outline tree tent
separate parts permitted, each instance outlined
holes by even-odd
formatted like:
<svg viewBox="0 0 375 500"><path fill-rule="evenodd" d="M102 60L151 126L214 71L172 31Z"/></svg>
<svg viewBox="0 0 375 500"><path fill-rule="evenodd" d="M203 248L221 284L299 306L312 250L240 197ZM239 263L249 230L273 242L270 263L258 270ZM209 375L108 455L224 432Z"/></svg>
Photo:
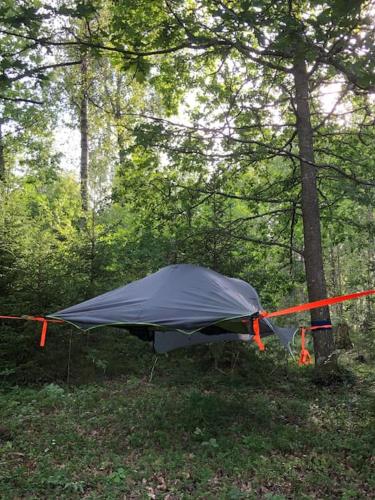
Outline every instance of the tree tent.
<svg viewBox="0 0 375 500"><path fill-rule="evenodd" d="M270 312L263 311L256 291L252 286L241 280L224 276L207 268L185 264L168 266L149 276L71 307L47 316L22 316L0 315L0 320L30 320L42 323L40 346L44 347L49 323L69 323L83 330L88 330L102 326L113 326L125 329L142 339L152 341L156 352L167 352L174 349L191 345L232 340L255 341L260 350L264 350L262 338L276 333L283 345L291 352L290 345L296 331L294 328L281 328L272 323L268 318L293 314L375 294L374 289L313 301ZM311 357L305 346L305 331L332 329L331 321L327 320L313 322L309 327L301 327L301 349L298 365L307 365L312 362Z"/></svg>
<svg viewBox="0 0 375 500"><path fill-rule="evenodd" d="M165 267L144 278L47 316L49 318L70 323L83 330L89 330L102 326L113 326L123 328L142 339L152 341L156 352L167 352L177 348L204 343L231 341L256 341L259 347L264 348L261 339L270 335L276 334L284 346L288 349L296 329L278 327L267 318L260 316L263 310L256 290L249 284L242 280L225 276L206 268L188 264L179 264Z"/></svg>

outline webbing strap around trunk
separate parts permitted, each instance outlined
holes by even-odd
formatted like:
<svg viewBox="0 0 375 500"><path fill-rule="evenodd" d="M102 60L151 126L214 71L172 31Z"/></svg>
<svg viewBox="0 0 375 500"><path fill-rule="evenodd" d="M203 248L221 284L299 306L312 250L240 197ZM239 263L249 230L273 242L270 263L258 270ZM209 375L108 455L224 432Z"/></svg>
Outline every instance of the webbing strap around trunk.
<svg viewBox="0 0 375 500"><path fill-rule="evenodd" d="M298 362L299 366L307 365L312 364L312 361L311 356L305 344L305 335L306 331L311 331L323 329L332 329L332 325L330 324L321 324L323 325L318 325L307 327L302 327L301 330L301 350L299 360Z"/></svg>
<svg viewBox="0 0 375 500"><path fill-rule="evenodd" d="M264 346L260 338L259 319L287 315L327 306L342 302L359 298L370 295L375 294L375 289L371 289L365 291L344 295L329 298L297 305L284 309L269 313L264 311L259 313L259 315L253 319L254 340L257 344L260 350L264 350ZM299 361L299 366L306 365L313 363L309 352L305 346L305 332L322 329L332 329L332 324L323 324L321 325L313 325L309 327L301 327L301 351Z"/></svg>

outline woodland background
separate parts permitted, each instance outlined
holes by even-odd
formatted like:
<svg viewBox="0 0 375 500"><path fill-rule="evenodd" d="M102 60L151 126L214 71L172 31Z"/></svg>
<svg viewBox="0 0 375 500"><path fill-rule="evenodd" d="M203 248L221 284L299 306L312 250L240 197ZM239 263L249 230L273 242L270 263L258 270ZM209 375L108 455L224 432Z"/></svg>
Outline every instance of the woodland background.
<svg viewBox="0 0 375 500"><path fill-rule="evenodd" d="M375 263L374 184L375 5L373 1L322 0L1 0L0 11L0 314L48 314L141 277L171 263L193 262L248 281L258 290L264 308L270 311L316 298L374 288ZM340 377L317 384L312 367L299 368L274 339L268 339L266 353L235 343L211 347L203 346L155 356L147 343L116 329L99 329L86 334L62 325L50 325L45 349L39 349L39 325L26 321L0 321L0 498L174 499L374 499L374 406L375 316L372 297L331 307L332 322L349 326L352 345L329 344L332 335L325 336L328 352L339 352ZM325 278L314 292L305 265L322 278L319 260L324 262ZM308 325L308 314L279 321Z"/></svg>
<svg viewBox="0 0 375 500"><path fill-rule="evenodd" d="M4 1L1 8L0 155L0 293L2 314L47 314L139 278L168 264L183 262L196 263L248 281L258 290L266 311L307 300L301 206L301 179L297 138L294 85L288 64L301 43L309 73L309 94L326 279L329 296L373 288L375 267L374 188L373 6L371 2L222 2L78 2ZM1 376L25 380L42 379L55 353L58 359L66 347L66 332L59 328L50 335L48 361L40 372L41 361L34 324L1 323ZM374 345L374 312L370 298L333 308L334 322L347 322L371 353ZM247 40L252 42L252 53L246 46Z"/></svg>

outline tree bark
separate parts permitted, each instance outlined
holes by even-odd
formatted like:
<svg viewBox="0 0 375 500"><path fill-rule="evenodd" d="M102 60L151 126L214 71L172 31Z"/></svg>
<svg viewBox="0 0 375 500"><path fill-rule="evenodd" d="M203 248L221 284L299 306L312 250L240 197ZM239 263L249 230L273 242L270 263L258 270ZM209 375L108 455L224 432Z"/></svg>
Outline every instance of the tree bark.
<svg viewBox="0 0 375 500"><path fill-rule="evenodd" d="M115 111L114 115L116 126L117 140L119 160L120 167L125 163L126 157L125 145L124 130L122 124L122 115L121 92L121 88L123 84L123 80L122 75L118 74L116 77L116 86Z"/></svg>
<svg viewBox="0 0 375 500"><path fill-rule="evenodd" d="M3 121L4 120L0 119L0 181L4 182L5 180L5 162L4 149L3 134L2 129Z"/></svg>
<svg viewBox="0 0 375 500"><path fill-rule="evenodd" d="M82 209L87 213L88 207L88 162L89 158L88 153L88 82L87 73L88 67L87 56L83 55L80 69L81 73L81 91L80 114L80 125L81 147L80 172L80 185Z"/></svg>
<svg viewBox="0 0 375 500"><path fill-rule="evenodd" d="M314 164L313 132L311 124L311 116L309 104L309 78L304 57L298 54L294 61L293 72L295 88L295 99L297 119L297 128L301 173L302 195L302 210L304 237L304 248L305 268L309 301L314 301L323 299L327 297L323 260L323 256L321 239L320 212L317 185L317 170ZM316 367L335 365L334 352L334 342L332 330L315 330L313 335ZM312 323L320 321L330 321L330 316L328 307L311 310L311 319Z"/></svg>

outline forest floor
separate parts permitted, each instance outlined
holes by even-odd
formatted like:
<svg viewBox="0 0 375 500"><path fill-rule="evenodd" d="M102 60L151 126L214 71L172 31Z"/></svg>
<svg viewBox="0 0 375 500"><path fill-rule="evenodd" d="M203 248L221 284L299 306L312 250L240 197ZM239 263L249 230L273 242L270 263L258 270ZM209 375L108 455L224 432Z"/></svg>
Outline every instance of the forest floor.
<svg viewBox="0 0 375 500"><path fill-rule="evenodd" d="M150 381L152 354L144 368L144 376L128 374L83 385L50 384L30 387L5 387L0 392L0 499L33 498L141 499L145 498L182 499L187 498L220 499L355 498L375 498L374 386L375 378L373 365L351 361L352 376L350 382L340 386L320 387L311 382L311 369L301 369L272 360L261 360L259 355L253 353L241 355L232 372L223 365L219 370L211 363L191 355L163 356L156 364Z"/></svg>

